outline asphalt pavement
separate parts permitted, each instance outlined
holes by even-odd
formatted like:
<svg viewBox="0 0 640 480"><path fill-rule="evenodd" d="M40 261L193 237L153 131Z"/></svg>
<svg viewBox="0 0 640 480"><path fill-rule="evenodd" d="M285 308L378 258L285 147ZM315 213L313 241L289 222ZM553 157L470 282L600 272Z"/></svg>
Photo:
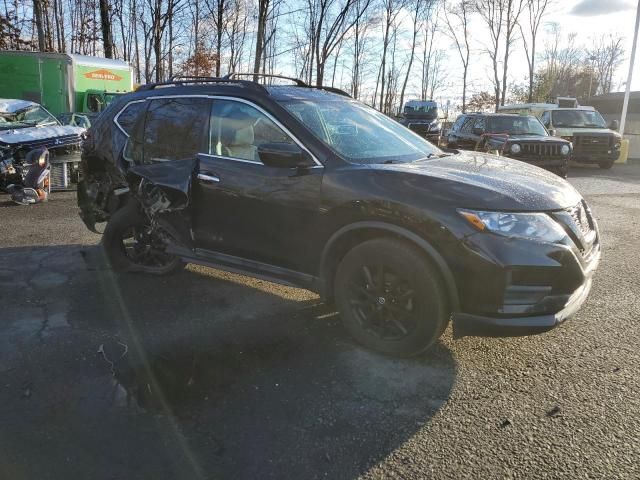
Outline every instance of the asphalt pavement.
<svg viewBox="0 0 640 480"><path fill-rule="evenodd" d="M334 311L308 292L193 265L169 278L114 274L105 263L98 244L100 237L87 231L77 216L74 193L54 193L48 203L30 207L12 206L5 195L0 196L0 479L227 479L474 478L640 478L640 209L640 165L616 165L609 172L593 168L572 168L569 179L589 201L601 228L604 255L588 301L573 319L548 334L522 338L453 340L449 329L432 351L416 359L395 360L362 349L350 339Z"/></svg>

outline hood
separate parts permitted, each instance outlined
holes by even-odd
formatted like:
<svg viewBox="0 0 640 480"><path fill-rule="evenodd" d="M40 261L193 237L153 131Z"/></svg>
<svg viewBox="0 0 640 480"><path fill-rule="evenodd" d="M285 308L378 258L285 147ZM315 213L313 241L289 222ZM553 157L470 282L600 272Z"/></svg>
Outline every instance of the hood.
<svg viewBox="0 0 640 480"><path fill-rule="evenodd" d="M407 182L422 190L428 190L430 195L451 198L459 208L463 208L505 211L547 211L558 210L574 206L581 200L581 196L573 186L558 176L545 170L517 160L476 152L461 152L461 153L440 158L402 164L376 165L372 168L397 171L415 175L414 179Z"/></svg>
<svg viewBox="0 0 640 480"><path fill-rule="evenodd" d="M61 137L66 137L74 135L79 136L86 130L82 128L73 126L50 125L52 126L32 127L20 128L14 129L0 130L0 142L11 145L26 143L50 139L55 139Z"/></svg>
<svg viewBox="0 0 640 480"><path fill-rule="evenodd" d="M582 134L612 134L616 136L620 136L618 132L605 128L576 128L558 127L554 127L555 135L560 137L567 136L572 136Z"/></svg>

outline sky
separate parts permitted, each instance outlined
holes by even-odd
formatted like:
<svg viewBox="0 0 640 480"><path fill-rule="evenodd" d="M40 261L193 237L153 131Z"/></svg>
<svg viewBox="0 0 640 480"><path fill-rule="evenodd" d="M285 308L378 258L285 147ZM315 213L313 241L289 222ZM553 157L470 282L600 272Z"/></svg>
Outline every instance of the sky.
<svg viewBox="0 0 640 480"><path fill-rule="evenodd" d="M625 46L625 61L619 70L614 83L614 91L623 91L626 80L633 37L636 6L635 0L556 0L543 21L560 23L563 34L576 33L576 44L587 46L602 35L611 33L623 35ZM475 39L476 50L473 55L469 73L469 94L484 90L491 90L491 79L492 71L486 53L482 53L483 45L489 43L485 26L479 18L474 18L471 27L471 34ZM442 48L446 49L448 56L447 69L449 86L440 91L437 100L443 103L449 98L455 104L461 91L461 66L452 42L445 37L440 40ZM528 72L526 59L521 41L517 43L510 64L510 82L526 83ZM631 90L640 90L640 61L637 54ZM543 25L539 38L539 45L543 45L549 38Z"/></svg>

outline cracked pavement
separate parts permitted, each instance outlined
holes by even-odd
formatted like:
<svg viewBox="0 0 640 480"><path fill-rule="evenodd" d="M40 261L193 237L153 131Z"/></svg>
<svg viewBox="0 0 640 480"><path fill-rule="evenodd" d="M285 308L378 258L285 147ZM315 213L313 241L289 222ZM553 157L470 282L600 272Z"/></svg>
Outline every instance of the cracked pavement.
<svg viewBox="0 0 640 480"><path fill-rule="evenodd" d="M600 224L604 253L591 295L582 310L561 328L540 336L510 339L451 338L450 328L432 351L414 360L389 359L364 350L350 340L334 311L308 292L193 265L177 275L162 278L114 274L105 264L98 244L100 237L87 231L77 216L74 193L54 193L49 203L31 207L12 206L5 195L0 195L0 479L94 479L306 478L639 478L640 384L640 275L640 165L616 166L610 171L574 167L569 180L586 196Z"/></svg>

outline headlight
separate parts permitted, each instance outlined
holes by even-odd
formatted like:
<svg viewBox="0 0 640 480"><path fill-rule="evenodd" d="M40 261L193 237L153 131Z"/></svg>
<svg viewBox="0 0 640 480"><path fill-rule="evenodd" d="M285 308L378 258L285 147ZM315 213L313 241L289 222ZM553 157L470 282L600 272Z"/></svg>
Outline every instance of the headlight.
<svg viewBox="0 0 640 480"><path fill-rule="evenodd" d="M567 155L569 154L570 150L570 149L569 145L563 145L561 148L561 154L566 156Z"/></svg>
<svg viewBox="0 0 640 480"><path fill-rule="evenodd" d="M549 216L543 213L521 213L499 212L490 212L466 210L459 210L460 214L479 231L487 231L496 234L508 237L514 237L538 240L548 242L558 242L562 240L566 237L566 233L562 227Z"/></svg>
<svg viewBox="0 0 640 480"><path fill-rule="evenodd" d="M513 144L510 148L511 153L516 154L520 153L521 149L520 145L516 143L517 144Z"/></svg>
<svg viewBox="0 0 640 480"><path fill-rule="evenodd" d="M438 131L441 127L440 123L436 121L436 122L431 124L430 129L430 131Z"/></svg>

